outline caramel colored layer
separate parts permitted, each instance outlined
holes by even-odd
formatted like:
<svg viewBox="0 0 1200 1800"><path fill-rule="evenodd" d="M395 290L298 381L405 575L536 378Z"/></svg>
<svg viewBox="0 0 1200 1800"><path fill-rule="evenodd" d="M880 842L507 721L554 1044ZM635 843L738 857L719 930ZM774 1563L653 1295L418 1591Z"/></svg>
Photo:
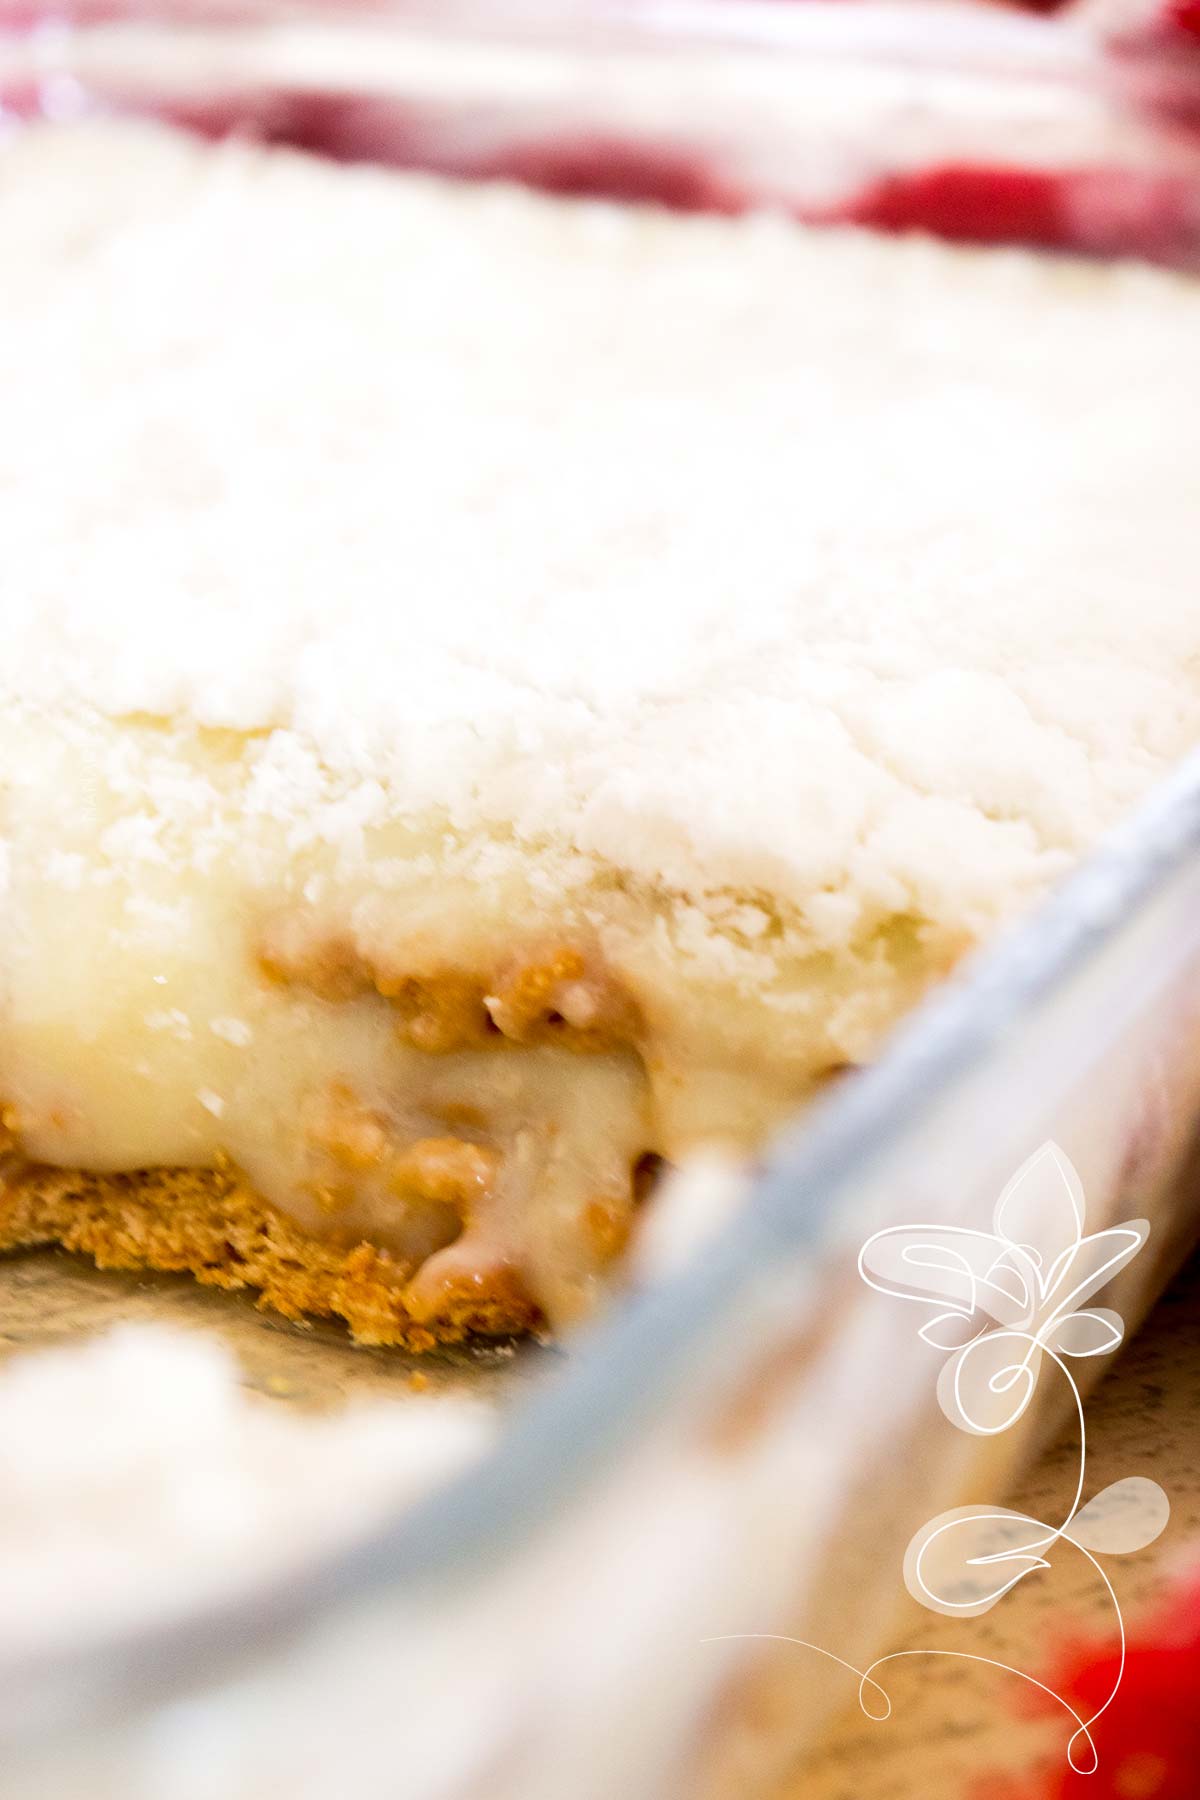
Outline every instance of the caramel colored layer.
<svg viewBox="0 0 1200 1800"><path fill-rule="evenodd" d="M421 975L373 961L342 938L314 936L299 918L287 915L272 922L259 949L258 966L268 978L284 985L297 984L329 1001L344 1001L375 993L393 1003L400 1038L413 1047L433 1054L483 1046L499 1037L521 1044L553 1042L579 1051L603 1050L638 1042L642 1024L630 995L597 961L572 944L555 944L537 956L513 956L492 971L474 974L451 968Z"/></svg>

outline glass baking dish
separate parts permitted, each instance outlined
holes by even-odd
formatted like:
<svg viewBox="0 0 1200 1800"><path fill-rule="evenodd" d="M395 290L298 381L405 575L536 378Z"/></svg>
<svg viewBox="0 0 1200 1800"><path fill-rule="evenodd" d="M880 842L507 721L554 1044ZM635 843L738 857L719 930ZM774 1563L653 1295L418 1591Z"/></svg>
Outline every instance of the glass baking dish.
<svg viewBox="0 0 1200 1800"><path fill-rule="evenodd" d="M1168 35L1126 28L1117 39L1089 9L1050 19L996 5L920 0L812 0L784 6L777 0L457 0L309 6L265 0L185 0L176 6L81 0L50 8L3 0L0 17L15 28L0 49L0 96L13 118L33 111L64 118L92 104L151 110L210 134L239 131L343 159L370 160L478 177L502 175L556 190L724 211L771 205L816 221L863 223L886 231L920 226L954 238L1017 242L1191 265L1200 242L1200 141L1195 60Z"/></svg>
<svg viewBox="0 0 1200 1800"><path fill-rule="evenodd" d="M515 1404L497 1448L457 1483L321 1564L183 1620L64 1655L0 1666L0 1800L200 1800L341 1794L451 1800L723 1799L765 1793L882 1647L921 1619L903 1578L906 1545L944 1509L1003 1501L1019 1468L1071 1411L1060 1367L1043 1367L1030 1403L1003 1433L957 1430L937 1399L948 1350L918 1336L916 1313L860 1278L859 1253L876 1232L907 1227L995 1236L997 1198L1031 1157L1053 1142L1079 1172L1089 1234L1148 1219L1149 1243L1102 1292L1132 1328L1200 1232L1200 759L1184 766L1039 914L920 1009L874 1068L837 1087L774 1147L727 1221L685 1255L644 1258L638 1289ZM14 20L0 55L0 93L11 119L101 105L150 109L207 131L246 130L312 150L694 206L784 205L807 216L1193 262L1200 244L1200 147L1177 120L1182 71L1149 58L1112 64L1081 28L966 8L647 4L618 9L193 10Z"/></svg>

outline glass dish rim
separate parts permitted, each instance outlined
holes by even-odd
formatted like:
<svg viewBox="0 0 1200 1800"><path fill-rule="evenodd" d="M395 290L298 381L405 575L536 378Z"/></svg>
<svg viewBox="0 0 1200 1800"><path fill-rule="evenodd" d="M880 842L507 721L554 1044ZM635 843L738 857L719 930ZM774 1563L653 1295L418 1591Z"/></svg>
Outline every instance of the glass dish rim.
<svg viewBox="0 0 1200 1800"><path fill-rule="evenodd" d="M452 57L466 48L481 56L587 54L628 59L652 67L663 54L732 57L739 68L756 64L759 75L796 66L826 70L876 68L937 77L968 77L1006 86L1049 83L1079 91L1110 107L1125 108L1140 92L1140 65L1147 62L1154 84L1166 79L1173 60L1157 46L1122 46L1118 59L1092 27L1056 11L1043 14L1014 0L1008 5L948 5L942 0L820 0L790 7L775 0L574 0L566 9L554 0L343 0L188 0L178 13L120 0L83 0L76 19L67 0L61 12L19 0L10 20L0 4L0 47L28 46L34 79L71 71L64 60L72 43L110 39L119 47L131 32L187 41L213 32L254 44L284 27L319 33L329 27L351 39L377 33ZM292 64L288 76L295 80L302 65Z"/></svg>

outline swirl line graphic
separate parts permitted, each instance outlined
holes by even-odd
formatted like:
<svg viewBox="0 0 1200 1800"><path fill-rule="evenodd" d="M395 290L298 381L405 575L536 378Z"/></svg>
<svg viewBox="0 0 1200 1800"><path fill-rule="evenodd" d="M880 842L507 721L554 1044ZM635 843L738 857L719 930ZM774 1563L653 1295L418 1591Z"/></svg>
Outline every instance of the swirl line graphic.
<svg viewBox="0 0 1200 1800"><path fill-rule="evenodd" d="M1082 1393L1067 1361L1107 1355L1124 1339L1124 1321L1113 1309L1084 1305L1139 1253L1149 1233L1148 1221L1136 1220L1087 1235L1082 1184L1060 1146L1048 1141L1022 1165L996 1201L991 1232L937 1224L890 1227L871 1235L858 1255L859 1273L880 1294L923 1305L930 1313L917 1333L924 1342L948 1353L936 1386L940 1408L953 1427L973 1435L992 1438L1016 1426L1029 1407L1046 1360L1061 1373L1070 1391L1078 1424L1079 1458L1074 1495L1063 1523L1054 1526L1007 1507L974 1504L943 1511L915 1532L905 1551L903 1573L908 1592L927 1610L967 1619L987 1612L1032 1572L1051 1568L1050 1553L1066 1541L1095 1569L1113 1610L1121 1649L1111 1692L1086 1719L1059 1694L1025 1670L969 1651L920 1647L889 1652L862 1670L818 1644L784 1634L731 1634L703 1642L742 1639L793 1643L837 1663L859 1679L858 1700L864 1716L882 1722L891 1716L893 1703L875 1674L891 1663L911 1657L938 1657L982 1664L1014 1676L1047 1695L1069 1715L1076 1727L1065 1748L1068 1765L1079 1774L1095 1773L1100 1761L1091 1729L1118 1696L1126 1665L1126 1632L1115 1588L1098 1557L1142 1550L1159 1536L1169 1517L1169 1500L1158 1483L1143 1477L1120 1478L1085 1502L1087 1443Z"/></svg>

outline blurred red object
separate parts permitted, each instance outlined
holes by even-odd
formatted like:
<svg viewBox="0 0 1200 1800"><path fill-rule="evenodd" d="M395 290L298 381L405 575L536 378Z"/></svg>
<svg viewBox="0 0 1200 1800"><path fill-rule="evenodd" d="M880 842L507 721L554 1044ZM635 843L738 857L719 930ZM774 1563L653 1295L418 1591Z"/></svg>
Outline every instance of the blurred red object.
<svg viewBox="0 0 1200 1800"><path fill-rule="evenodd" d="M1200 1567L1178 1583L1129 1638L1125 1668L1117 1695L1092 1730L1100 1762L1094 1774L1077 1774L1068 1766L1064 1752L1023 1779L984 1779L973 1787L969 1800L1084 1800L1193 1800L1200 1794ZM1094 1715L1111 1693L1120 1670L1120 1642L1111 1639L1100 1642L1072 1641L1065 1645L1044 1681L1085 1720ZM1052 1709L1060 1720L1065 1715L1043 1696L1032 1705L1037 1714Z"/></svg>

